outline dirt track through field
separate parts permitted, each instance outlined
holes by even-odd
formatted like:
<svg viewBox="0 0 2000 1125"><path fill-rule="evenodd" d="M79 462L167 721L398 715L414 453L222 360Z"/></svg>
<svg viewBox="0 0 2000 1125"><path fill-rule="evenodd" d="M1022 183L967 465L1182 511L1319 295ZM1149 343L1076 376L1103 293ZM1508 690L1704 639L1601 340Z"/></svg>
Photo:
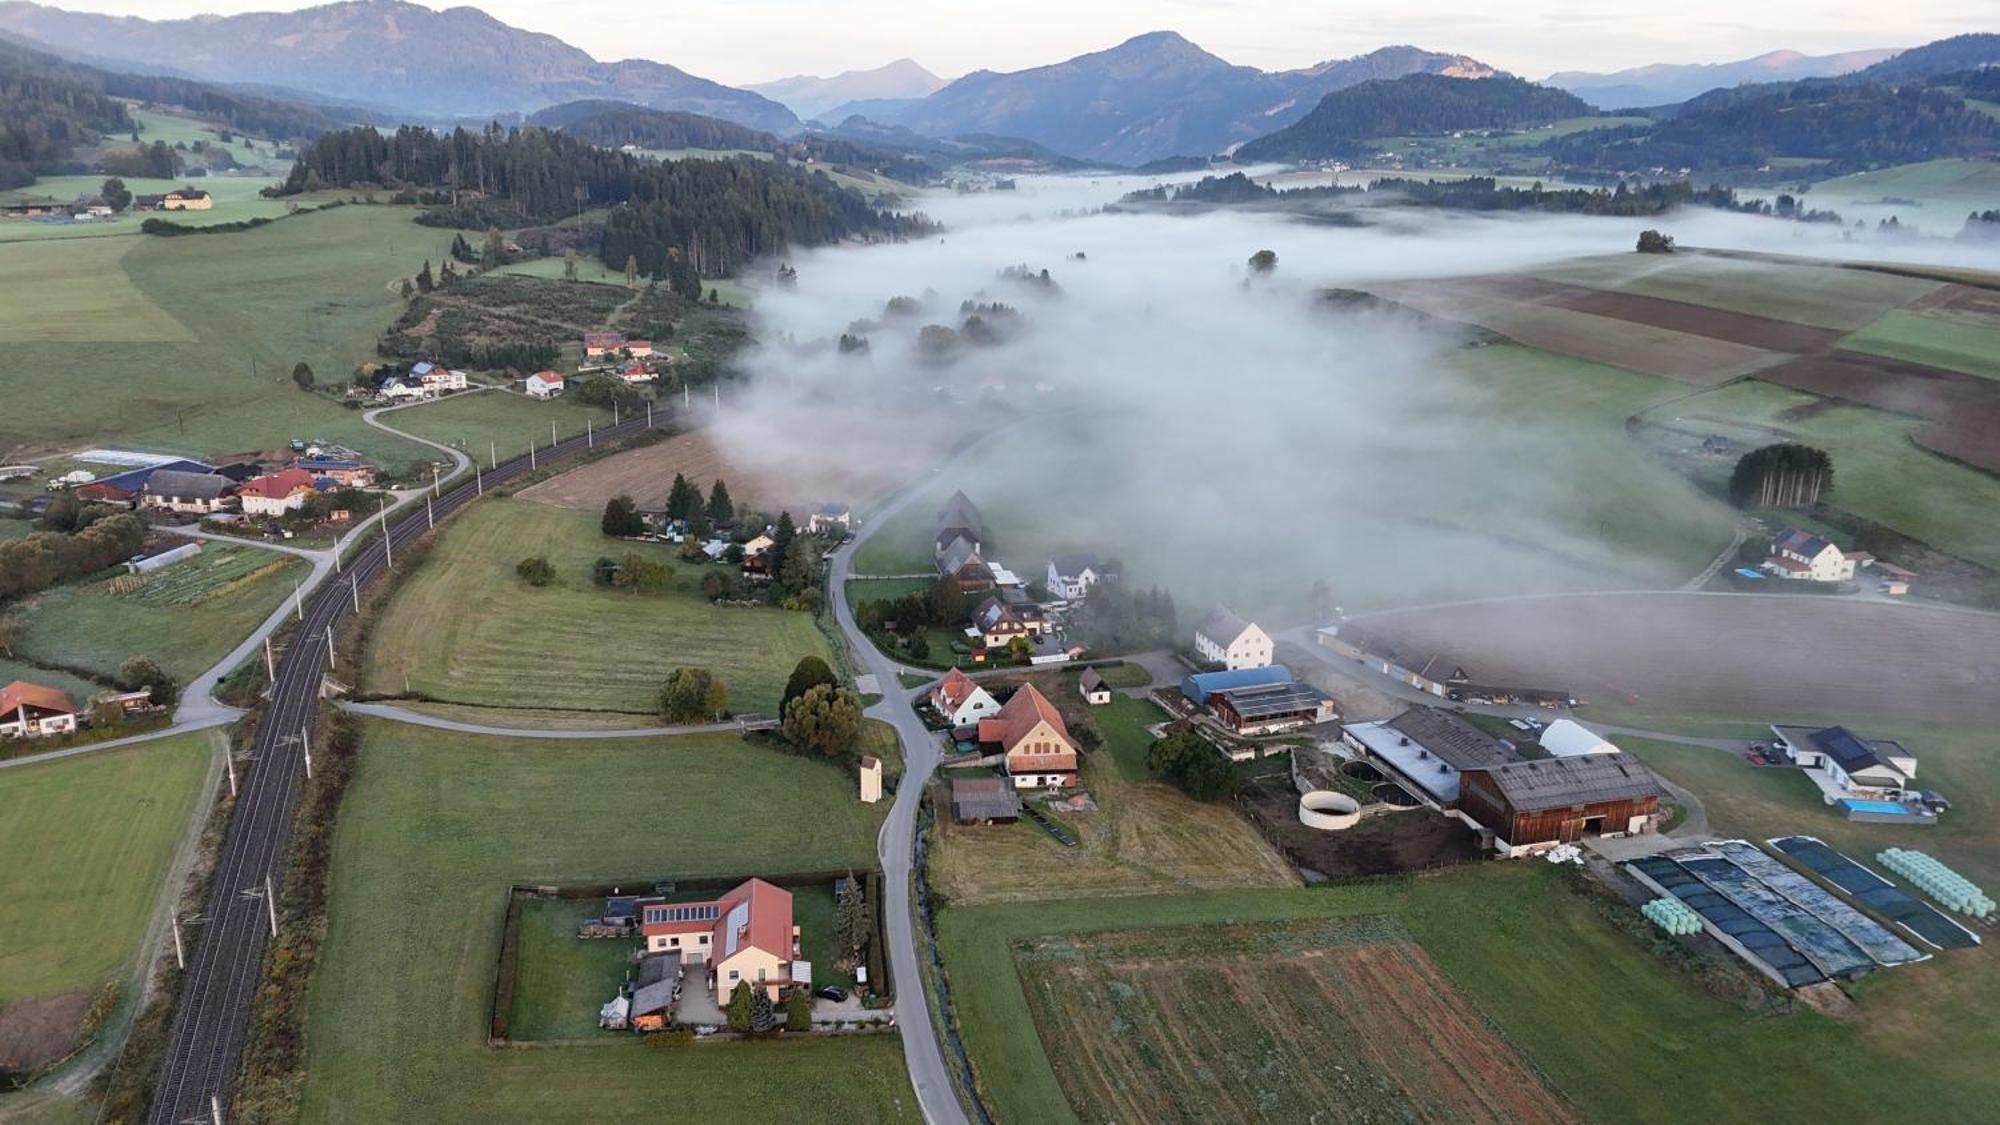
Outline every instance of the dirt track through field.
<svg viewBox="0 0 2000 1125"><path fill-rule="evenodd" d="M1066 935L1042 939L1016 957L1047 1057L1078 1116L1088 1122L1379 1120L1438 1122L1568 1122L1576 1115L1470 1007L1419 946L1393 934L1328 935L1324 922ZM1361 918L1332 926L1367 926Z"/></svg>
<svg viewBox="0 0 2000 1125"><path fill-rule="evenodd" d="M1356 618L1398 645L1449 652L1481 681L1561 686L1595 702L1629 702L1756 715L1866 714L1891 719L2000 722L2000 614L1863 601L1828 595L1725 595L1682 593L1639 593L1520 598L1369 614Z"/></svg>

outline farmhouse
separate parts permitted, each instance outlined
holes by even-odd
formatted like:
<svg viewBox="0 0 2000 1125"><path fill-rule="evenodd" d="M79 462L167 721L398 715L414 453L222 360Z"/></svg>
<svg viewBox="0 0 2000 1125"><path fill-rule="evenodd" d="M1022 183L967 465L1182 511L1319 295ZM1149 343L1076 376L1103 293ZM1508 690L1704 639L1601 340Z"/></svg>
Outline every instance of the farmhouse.
<svg viewBox="0 0 2000 1125"><path fill-rule="evenodd" d="M634 339L627 342L624 349L626 355L638 359L651 357L654 353L653 343L649 340Z"/></svg>
<svg viewBox="0 0 2000 1125"><path fill-rule="evenodd" d="M31 738L67 734L77 730L80 710L68 694L60 689L24 681L15 681L0 689L0 738Z"/></svg>
<svg viewBox="0 0 2000 1125"><path fill-rule="evenodd" d="M615 371L616 377L629 384L649 382L657 380L658 376L646 363L635 360L617 365Z"/></svg>
<svg viewBox="0 0 2000 1125"><path fill-rule="evenodd" d="M467 389L467 377L465 372L426 362L418 362L412 366L410 374L428 394L434 395Z"/></svg>
<svg viewBox="0 0 2000 1125"><path fill-rule="evenodd" d="M1321 646L1370 667L1384 675L1437 696L1448 697L1452 691L1466 688L1471 675L1465 667L1441 653L1405 653L1382 638L1350 623L1343 623L1319 629L1315 635Z"/></svg>
<svg viewBox="0 0 2000 1125"><path fill-rule="evenodd" d="M1246 621L1226 606L1218 606L1207 613L1196 626L1194 641L1195 653L1205 662L1220 664L1228 670L1269 666L1273 656L1273 642L1271 637L1255 624Z"/></svg>
<svg viewBox="0 0 2000 1125"><path fill-rule="evenodd" d="M1412 707L1389 721L1347 724L1342 733L1343 742L1387 768L1413 795L1446 809L1456 807L1460 798L1461 778L1463 771L1488 768L1522 760L1516 751L1452 713L1422 705Z"/></svg>
<svg viewBox="0 0 2000 1125"><path fill-rule="evenodd" d="M556 371L543 371L530 375L524 382L525 393L530 397L543 399L554 398L564 391L564 376Z"/></svg>
<svg viewBox="0 0 2000 1125"><path fill-rule="evenodd" d="M957 778L951 782L950 803L954 822L961 824L991 824L1012 823L1018 819L1021 809L1021 801L1015 789L1005 778Z"/></svg>
<svg viewBox="0 0 2000 1125"><path fill-rule="evenodd" d="M815 535L844 535L852 529L852 514L847 504L827 503L819 506L809 517L807 531Z"/></svg>
<svg viewBox="0 0 2000 1125"><path fill-rule="evenodd" d="M1495 852L1509 859L1593 836L1614 837L1643 834L1656 827L1661 787L1654 775L1633 756L1614 752L1503 763L1465 770L1460 779L1462 812L1491 834Z"/></svg>
<svg viewBox="0 0 2000 1125"><path fill-rule="evenodd" d="M940 577L952 579L963 592L989 591L995 584L994 572L981 557L977 544L961 536L957 538L938 556L936 564Z"/></svg>
<svg viewBox="0 0 2000 1125"><path fill-rule="evenodd" d="M988 596L974 610L968 635L977 637L986 648L993 649L1005 648L1016 638L1029 639L1040 636L1046 629L1046 622L1041 615L1039 609L1031 604L1017 605L1004 601L998 597Z"/></svg>
<svg viewBox="0 0 2000 1125"><path fill-rule="evenodd" d="M207 191L190 187L184 187L165 193L161 196L160 209L167 210L207 210L213 207L213 198Z"/></svg>
<svg viewBox="0 0 2000 1125"><path fill-rule="evenodd" d="M1913 783L1917 768L1917 757L1895 740L1865 740L1844 727L1815 728L1775 725L1771 727L1777 742L1797 764L1816 777L1823 790L1864 798L1898 796Z"/></svg>
<svg viewBox="0 0 2000 1125"><path fill-rule="evenodd" d="M990 693L958 669L954 668L944 676L932 690L929 697L931 705L953 729L970 725L987 716L998 713L1001 705Z"/></svg>
<svg viewBox="0 0 2000 1125"><path fill-rule="evenodd" d="M793 922L792 894L764 880L752 878L713 901L645 904L641 907L640 928L647 953L679 953L684 964L706 966L708 980L719 1001L725 1001L739 981L749 981L775 1001L797 980L810 980L810 966L797 961L799 929Z"/></svg>
<svg viewBox="0 0 2000 1125"><path fill-rule="evenodd" d="M171 459L108 476L80 485L73 490L80 500L133 506L137 503L147 482L154 473L162 471L178 471L192 473L210 473L215 470L210 464L184 459Z"/></svg>
<svg viewBox="0 0 2000 1125"><path fill-rule="evenodd" d="M140 507L186 514L208 515L225 509L235 492L235 485L225 477L211 472L190 472L162 469L151 472L140 494Z"/></svg>
<svg viewBox="0 0 2000 1125"><path fill-rule="evenodd" d="M962 539L976 555L989 539L982 515L977 508L962 491L953 494L936 514L934 544L935 553L941 558Z"/></svg>
<svg viewBox="0 0 2000 1125"><path fill-rule="evenodd" d="M298 468L287 468L277 473L253 478L242 485L238 493L245 515L280 516L287 512L301 510L308 498L316 493L312 474Z"/></svg>
<svg viewBox="0 0 2000 1125"><path fill-rule="evenodd" d="M1006 771L1016 789L1074 786L1077 778L1077 750L1057 709L1032 685L1025 685L1015 692L993 717L980 720L977 737L981 743L994 745L1005 754Z"/></svg>
<svg viewBox="0 0 2000 1125"><path fill-rule="evenodd" d="M1060 554L1052 558L1048 565L1045 585L1053 596L1074 601L1086 597L1090 589L1105 577L1096 556L1086 553Z"/></svg>
<svg viewBox="0 0 2000 1125"><path fill-rule="evenodd" d="M1857 557L1844 554L1839 547L1823 537L1794 528L1786 527L1776 534L1770 543L1770 555L1761 565L1763 570L1779 578L1823 582L1851 582L1856 572Z"/></svg>
<svg viewBox="0 0 2000 1125"><path fill-rule="evenodd" d="M625 347L625 340L622 334L614 331L596 331L584 333L582 340L585 357L597 357L618 352Z"/></svg>
<svg viewBox="0 0 2000 1125"><path fill-rule="evenodd" d="M1079 679L1079 692L1088 704L1094 706L1110 704L1112 696L1111 688L1095 668L1086 668Z"/></svg>
<svg viewBox="0 0 2000 1125"><path fill-rule="evenodd" d="M294 462L294 467L310 473L316 481L324 479L342 487L366 488L372 486L374 479L372 467L360 461L311 458L302 458Z"/></svg>

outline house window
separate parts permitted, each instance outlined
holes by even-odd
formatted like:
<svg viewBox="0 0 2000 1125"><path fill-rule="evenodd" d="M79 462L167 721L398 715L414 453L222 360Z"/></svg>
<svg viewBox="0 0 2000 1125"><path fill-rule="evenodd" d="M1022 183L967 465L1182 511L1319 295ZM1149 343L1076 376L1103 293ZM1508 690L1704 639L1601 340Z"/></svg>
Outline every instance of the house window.
<svg viewBox="0 0 2000 1125"><path fill-rule="evenodd" d="M730 970L728 975L731 982L736 982L739 978L739 972L736 970Z"/></svg>
<svg viewBox="0 0 2000 1125"><path fill-rule="evenodd" d="M680 937L674 937L670 939L668 944L670 948L678 948L680 945Z"/></svg>
<svg viewBox="0 0 2000 1125"><path fill-rule="evenodd" d="M758 967L756 974L756 978L759 983L766 981L767 968L763 967Z"/></svg>

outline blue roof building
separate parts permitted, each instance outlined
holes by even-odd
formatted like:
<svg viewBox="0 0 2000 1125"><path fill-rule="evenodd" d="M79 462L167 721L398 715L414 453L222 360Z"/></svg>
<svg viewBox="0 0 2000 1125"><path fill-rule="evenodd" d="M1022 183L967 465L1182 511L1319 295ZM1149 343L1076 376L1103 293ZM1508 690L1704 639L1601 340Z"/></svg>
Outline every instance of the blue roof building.
<svg viewBox="0 0 2000 1125"><path fill-rule="evenodd" d="M1182 690L1185 697L1198 706L1207 706L1210 695L1216 692L1240 688L1289 683L1295 679L1287 666L1274 664L1265 667L1228 670L1190 674L1182 681Z"/></svg>

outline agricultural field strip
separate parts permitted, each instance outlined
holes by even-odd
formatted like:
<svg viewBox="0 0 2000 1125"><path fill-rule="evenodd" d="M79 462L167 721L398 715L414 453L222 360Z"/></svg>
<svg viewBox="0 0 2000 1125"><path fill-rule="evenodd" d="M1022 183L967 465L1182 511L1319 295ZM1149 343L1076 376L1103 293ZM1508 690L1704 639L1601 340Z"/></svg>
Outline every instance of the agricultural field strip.
<svg viewBox="0 0 2000 1125"><path fill-rule="evenodd" d="M1078 1114L1086 1120L1294 1120L1329 1107L1341 1118L1414 1113L1421 1118L1481 1121L1562 1121L1574 1116L1495 1031L1476 1016L1394 920L1378 915L1328 921L1223 925L1046 937L1015 946L1014 960L1049 1060ZM1286 1033L1300 1025L1315 1028L1310 1038Z"/></svg>

